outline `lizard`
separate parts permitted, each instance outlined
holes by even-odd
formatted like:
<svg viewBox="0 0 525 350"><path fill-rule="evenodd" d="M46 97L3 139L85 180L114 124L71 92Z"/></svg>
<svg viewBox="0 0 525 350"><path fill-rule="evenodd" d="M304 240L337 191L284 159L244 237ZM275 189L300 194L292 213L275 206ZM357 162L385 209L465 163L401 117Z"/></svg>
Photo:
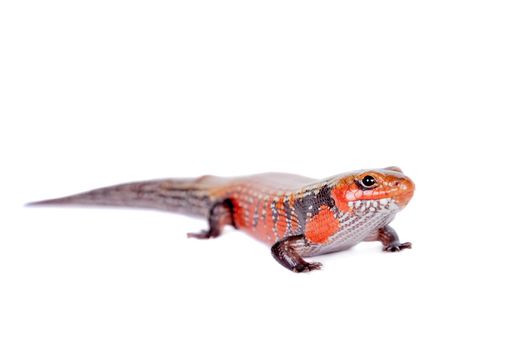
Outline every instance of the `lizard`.
<svg viewBox="0 0 525 350"><path fill-rule="evenodd" d="M127 207L158 209L208 219L208 228L198 233L187 233L188 238L207 239L219 237L225 226L232 226L247 233L270 246L271 254L282 265L293 272L305 272L320 269L322 264L318 262L308 262L305 258L347 249L363 241L380 241L385 252L394 252L413 247L410 242L401 243L395 230L389 225L399 211L405 207L412 198L415 188L413 181L402 172L400 168L394 166L377 169L357 170L318 180L297 175L281 173L267 173L232 178L207 175L196 178L174 178L126 183L97 189L69 196L29 203L29 205L85 205Z"/></svg>

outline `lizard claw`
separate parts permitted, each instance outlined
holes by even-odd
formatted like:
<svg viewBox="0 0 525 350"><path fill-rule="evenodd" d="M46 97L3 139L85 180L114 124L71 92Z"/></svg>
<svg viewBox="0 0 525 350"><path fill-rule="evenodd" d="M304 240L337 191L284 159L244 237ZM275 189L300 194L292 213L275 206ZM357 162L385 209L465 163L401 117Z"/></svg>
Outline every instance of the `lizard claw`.
<svg viewBox="0 0 525 350"><path fill-rule="evenodd" d="M298 273L303 272L307 272L315 270L320 270L322 266L322 263L318 262L305 262L301 264L299 264L293 268L293 271Z"/></svg>
<svg viewBox="0 0 525 350"><path fill-rule="evenodd" d="M412 246L411 242L399 243L400 242L395 242L393 243L392 243L387 246L383 247L383 251L390 252L396 252L400 251L404 249L410 249L413 247Z"/></svg>

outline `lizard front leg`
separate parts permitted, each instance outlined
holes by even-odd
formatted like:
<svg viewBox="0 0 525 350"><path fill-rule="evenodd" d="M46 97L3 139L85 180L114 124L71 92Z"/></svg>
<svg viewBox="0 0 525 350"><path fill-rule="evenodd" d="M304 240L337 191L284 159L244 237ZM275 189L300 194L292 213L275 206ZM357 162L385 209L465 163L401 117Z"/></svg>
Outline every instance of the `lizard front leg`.
<svg viewBox="0 0 525 350"><path fill-rule="evenodd" d="M290 236L275 243L271 248L272 255L280 264L294 272L306 272L321 269L322 264L318 262L308 262L304 260L300 254L304 247L308 244L304 235L297 235L295 236Z"/></svg>
<svg viewBox="0 0 525 350"><path fill-rule="evenodd" d="M400 251L404 249L411 249L412 245L411 242L407 242L401 243L398 236L396 232L391 226L386 226L379 229L372 235L365 240L370 241L378 241L382 242L383 246L383 251L391 252L395 252Z"/></svg>
<svg viewBox="0 0 525 350"><path fill-rule="evenodd" d="M224 200L224 201L215 203L211 208L208 217L209 228L199 233L189 233L186 235L190 238L204 239L215 238L219 236L226 225L234 225L233 214L233 208L232 204L230 200Z"/></svg>

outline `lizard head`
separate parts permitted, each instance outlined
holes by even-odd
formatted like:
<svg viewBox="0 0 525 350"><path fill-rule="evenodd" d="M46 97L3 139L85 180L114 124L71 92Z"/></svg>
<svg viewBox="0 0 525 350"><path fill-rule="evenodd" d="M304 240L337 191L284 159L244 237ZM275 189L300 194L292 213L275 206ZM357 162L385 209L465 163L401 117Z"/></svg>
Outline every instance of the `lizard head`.
<svg viewBox="0 0 525 350"><path fill-rule="evenodd" d="M357 213L389 211L395 212L400 210L406 206L412 197L414 192L415 186L411 179L404 175L400 168L396 167L390 167L386 168L373 170L363 170L344 175L338 181L332 190L332 197L340 210Z"/></svg>

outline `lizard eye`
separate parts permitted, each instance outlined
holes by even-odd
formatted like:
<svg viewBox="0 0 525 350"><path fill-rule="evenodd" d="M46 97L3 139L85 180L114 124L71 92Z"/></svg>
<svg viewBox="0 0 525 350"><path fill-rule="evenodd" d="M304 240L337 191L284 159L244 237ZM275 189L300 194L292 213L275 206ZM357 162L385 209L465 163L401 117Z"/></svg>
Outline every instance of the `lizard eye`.
<svg viewBox="0 0 525 350"><path fill-rule="evenodd" d="M361 184L366 188L371 188L375 186L377 182L373 176L367 175L361 180Z"/></svg>

